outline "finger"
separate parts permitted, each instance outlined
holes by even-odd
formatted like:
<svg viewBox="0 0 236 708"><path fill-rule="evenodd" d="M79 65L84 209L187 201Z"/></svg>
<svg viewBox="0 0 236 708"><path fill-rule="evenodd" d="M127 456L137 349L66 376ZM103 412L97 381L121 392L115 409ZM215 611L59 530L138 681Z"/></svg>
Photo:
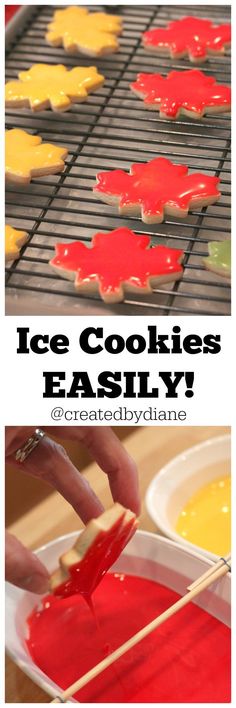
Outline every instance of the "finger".
<svg viewBox="0 0 236 708"><path fill-rule="evenodd" d="M106 427L88 427L80 429L83 436L82 440L102 470L107 474L111 491L114 501L118 501L138 515L140 512L140 502L138 476L136 464L122 445L117 437L111 429Z"/></svg>
<svg viewBox="0 0 236 708"><path fill-rule="evenodd" d="M6 532L6 546L5 544L6 557L5 566L6 580L19 587L38 594L42 594L49 591L49 576L48 572L36 555L22 545L19 540L8 532Z"/></svg>
<svg viewBox="0 0 236 708"><path fill-rule="evenodd" d="M140 501L137 468L134 461L128 454L117 437L110 428L101 427L97 428L92 426L88 427L74 426L70 427L64 426L45 426L44 431L59 438L65 438L78 441L84 443L98 464L108 476L111 491L114 500L118 501L139 515L140 511ZM83 520L88 520L92 516L86 516L86 511L83 517L83 510L79 513L76 500L76 505L61 490L61 492L72 505ZM97 516L101 511L102 508L100 504L100 512L94 510L93 515ZM30 457L35 453L31 453Z"/></svg>
<svg viewBox="0 0 236 708"><path fill-rule="evenodd" d="M74 466L63 447L46 436L40 440L39 445L35 448L21 465L16 463L14 455L9 457L9 461L19 469L35 477L42 479L59 492L73 507L84 523L97 516L102 513L104 508L87 481L78 471Z"/></svg>
<svg viewBox="0 0 236 708"><path fill-rule="evenodd" d="M12 454L26 442L28 438L32 436L35 431L35 426L6 426L5 431L5 445L6 457Z"/></svg>
<svg viewBox="0 0 236 708"><path fill-rule="evenodd" d="M137 468L135 462L128 454L113 431L108 427L74 427L60 426L56 428L51 427L46 427L47 433L83 442L97 463L108 476L111 492L114 500L119 502L136 513L140 514L140 499Z"/></svg>

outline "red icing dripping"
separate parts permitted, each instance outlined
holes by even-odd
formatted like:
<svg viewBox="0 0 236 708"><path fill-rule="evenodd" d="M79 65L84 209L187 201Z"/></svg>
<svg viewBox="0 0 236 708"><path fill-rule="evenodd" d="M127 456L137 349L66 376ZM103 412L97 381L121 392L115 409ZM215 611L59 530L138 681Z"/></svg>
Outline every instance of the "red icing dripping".
<svg viewBox="0 0 236 708"><path fill-rule="evenodd" d="M119 197L119 205L121 209L136 204L141 205L143 217L155 217L158 222L162 221L164 216L164 210L167 205L175 210L180 210L186 213L190 206L207 199L215 201L221 195L216 187L219 182L219 178L208 176L201 173L188 174L188 167L184 165L177 165L165 158L158 157L144 164L133 164L129 174L120 169L109 172L102 172L97 174L97 184L94 188L95 192Z"/></svg>
<svg viewBox="0 0 236 708"><path fill-rule="evenodd" d="M208 52L212 52L221 53L226 45L230 44L231 38L231 28L229 24L215 26L210 20L202 19L195 17L186 17L179 20L169 23L166 28L155 29L148 31L143 34L143 42L145 47L155 49L164 50L169 47L172 57L188 54L191 59L196 61L206 59Z"/></svg>
<svg viewBox="0 0 236 708"><path fill-rule="evenodd" d="M56 254L51 262L52 266L67 270L76 273L75 285L79 286L82 284L87 285L98 281L100 294L104 298L114 293L120 295L120 290L123 283L127 283L136 288L146 288L149 277L155 277L168 276L168 280L175 279L175 274L183 272L180 262L184 251L171 249L163 246L159 246L149 249L150 241L149 236L137 236L127 228L121 228L109 233L97 233L92 240L92 248L88 248L80 241L67 244L55 244Z"/></svg>
<svg viewBox="0 0 236 708"><path fill-rule="evenodd" d="M54 594L64 598L75 593L79 593L84 596L91 610L93 611L93 605L91 596L97 586L105 574L119 556L126 545L135 532L136 524L133 517L128 523L123 524L123 514L110 529L105 532L101 530L79 563L72 565L68 570L70 579L54 589Z"/></svg>
<svg viewBox="0 0 236 708"><path fill-rule="evenodd" d="M171 118L176 118L181 108L183 108L194 113L202 114L206 108L224 106L226 111L231 103L231 91L229 87L218 85L213 77L207 76L197 69L181 71L172 71L165 78L159 74L150 74L140 73L137 77L137 81L131 84L131 88L145 98L144 102L148 105L153 105L159 109L161 113Z"/></svg>
<svg viewBox="0 0 236 708"><path fill-rule="evenodd" d="M123 703L156 702L192 702L230 702L230 632L228 628L195 605L190 604L156 630L112 666L74 696L81 702L119 702ZM35 663L63 689L67 687L164 610L180 597L171 590L152 581L137 577L107 574L95 592L94 600L96 613L99 619L99 632L87 606L79 594L62 600L50 595L44 601L44 610L35 610L28 619L29 629L28 649Z"/></svg>

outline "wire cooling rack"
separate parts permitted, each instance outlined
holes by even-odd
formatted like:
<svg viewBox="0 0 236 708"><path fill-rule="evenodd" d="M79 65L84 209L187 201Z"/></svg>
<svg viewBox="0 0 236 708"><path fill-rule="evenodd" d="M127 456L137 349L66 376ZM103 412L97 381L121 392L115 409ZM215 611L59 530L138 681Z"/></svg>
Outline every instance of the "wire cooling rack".
<svg viewBox="0 0 236 708"><path fill-rule="evenodd" d="M47 25L56 6L33 6L31 14L7 47L6 70L6 81L15 78L20 70L27 70L34 62L63 63L69 67L95 64L106 79L105 84L83 104L74 105L71 111L60 115L47 111L34 115L28 110L7 110L7 128L20 127L34 134L39 133L43 139L69 148L65 171L60 175L35 179L29 186L8 188L6 198L6 222L29 232L30 239L21 252L21 257L6 269L6 314L70 314L185 315L189 314L208 315L230 314L230 287L224 279L207 271L202 264L202 258L207 255L207 243L212 240L222 240L230 237L230 120L228 115L210 115L198 122L185 118L171 122L158 118L159 114L145 109L141 100L132 95L129 86L139 71L167 74L170 69L189 69L189 61L175 61L146 54L141 45L141 34L148 29L196 12L196 6L170 6L142 5L105 8L122 16L124 28L118 53L95 61L81 56L67 56L62 48L48 47L44 38ZM59 241L84 240L87 244L97 230L108 232L120 226L127 226L137 233L151 235L152 245L161 244L184 249L184 276L179 282L163 285L148 296L132 295L119 305L105 305L98 296L84 297L76 293L72 282L62 279L53 272L48 263L54 252L54 244ZM165 156L177 163L186 163L191 170L199 170L220 177L222 197L217 204L193 212L184 220L169 218L161 225L144 225L140 219L119 216L114 208L97 201L92 189L97 171L118 168L129 170L131 162L145 162L156 156ZM212 58L201 67L207 75L213 75L221 83L230 84L230 57ZM216 24L229 21L230 7L226 5L207 6L197 5L197 16L211 18ZM88 6L92 10L104 10L104 6Z"/></svg>

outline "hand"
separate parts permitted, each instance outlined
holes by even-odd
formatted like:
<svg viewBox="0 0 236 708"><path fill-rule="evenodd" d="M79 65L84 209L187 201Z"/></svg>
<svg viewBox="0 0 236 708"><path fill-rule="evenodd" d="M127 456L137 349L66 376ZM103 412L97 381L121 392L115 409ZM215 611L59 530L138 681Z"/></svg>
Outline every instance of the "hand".
<svg viewBox="0 0 236 708"><path fill-rule="evenodd" d="M33 476L43 479L59 492L73 507L84 523L103 512L103 506L86 480L73 465L64 448L49 438L47 434L52 434L58 438L78 441L84 444L103 471L107 474L113 499L138 514L140 510L137 472L135 463L129 456L112 430L106 427L44 427L43 430L46 434L21 466L15 459L15 453L35 431L35 427L22 427L6 427L6 461L12 465ZM49 588L49 576L47 570L35 555L30 551L23 547L19 541L7 533L6 548L6 579L16 585L38 593L46 592Z"/></svg>

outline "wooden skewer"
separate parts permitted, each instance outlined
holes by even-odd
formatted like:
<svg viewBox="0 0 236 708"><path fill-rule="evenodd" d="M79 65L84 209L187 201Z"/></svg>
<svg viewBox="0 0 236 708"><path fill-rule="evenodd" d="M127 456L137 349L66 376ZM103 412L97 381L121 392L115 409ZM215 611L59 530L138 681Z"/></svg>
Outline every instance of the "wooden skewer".
<svg viewBox="0 0 236 708"><path fill-rule="evenodd" d="M218 562L214 564L201 576L186 588L188 589L186 590L190 591L196 587L206 578L211 576L215 571L216 570L221 567L225 564L228 564L228 568L230 571L230 563L231 555L229 554L224 558L220 558Z"/></svg>
<svg viewBox="0 0 236 708"><path fill-rule="evenodd" d="M64 702L97 676L153 631L177 612L189 603L206 588L214 582L226 574L229 570L228 566L224 563L217 568L214 565L214 571L204 578L205 574L199 578L197 586L188 592L169 608L139 631L111 654L100 662L62 692L61 696L55 698L51 703L57 703Z"/></svg>

